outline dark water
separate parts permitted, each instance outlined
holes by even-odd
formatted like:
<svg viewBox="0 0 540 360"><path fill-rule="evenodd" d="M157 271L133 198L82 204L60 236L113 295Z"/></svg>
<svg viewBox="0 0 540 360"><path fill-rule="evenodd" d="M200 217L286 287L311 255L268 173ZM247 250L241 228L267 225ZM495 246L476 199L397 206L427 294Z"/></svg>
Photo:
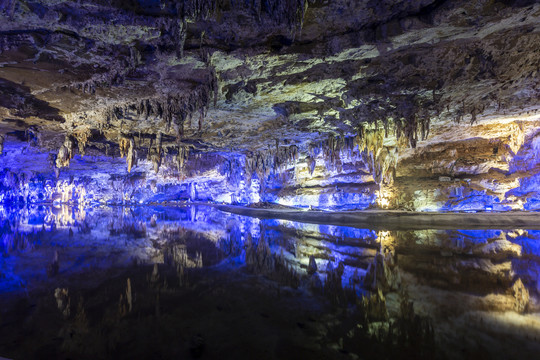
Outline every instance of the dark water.
<svg viewBox="0 0 540 360"><path fill-rule="evenodd" d="M540 230L468 230L378 231L349 227L318 225L282 220L265 220L226 213L211 207L197 206L169 208L151 207L87 209L37 206L30 208L0 208L0 356L15 359L66 359L145 358L168 359L199 358L260 358L264 359L303 358L327 359L388 358L533 358L540 350L539 272Z"/></svg>

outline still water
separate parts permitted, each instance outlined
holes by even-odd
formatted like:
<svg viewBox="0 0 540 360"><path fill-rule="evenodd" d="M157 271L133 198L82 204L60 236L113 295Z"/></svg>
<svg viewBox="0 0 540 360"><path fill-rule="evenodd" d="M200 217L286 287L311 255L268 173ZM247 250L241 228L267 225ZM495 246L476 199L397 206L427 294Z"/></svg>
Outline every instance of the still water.
<svg viewBox="0 0 540 360"><path fill-rule="evenodd" d="M242 216L223 212L211 206L139 207L82 208L38 206L0 210L0 357L15 359L115 359L254 358L267 359L448 358L534 358L540 350L540 256L540 231L517 229L383 231Z"/></svg>

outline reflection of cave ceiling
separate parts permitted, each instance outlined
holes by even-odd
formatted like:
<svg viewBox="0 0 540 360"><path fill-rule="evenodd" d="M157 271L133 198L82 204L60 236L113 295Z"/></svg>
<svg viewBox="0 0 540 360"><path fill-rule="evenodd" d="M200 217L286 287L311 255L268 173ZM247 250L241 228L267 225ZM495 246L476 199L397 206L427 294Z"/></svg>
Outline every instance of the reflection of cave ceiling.
<svg viewBox="0 0 540 360"><path fill-rule="evenodd" d="M315 161L309 145L324 143L333 148L347 148L346 141L336 145L329 137L339 139L365 134L370 123L385 131L384 146L399 147L400 157L414 165L397 168L397 176L414 176L416 171L446 176L452 160L443 155L465 148L478 148L481 155L495 147L517 151L524 141L516 141L515 125L528 137L533 135L540 95L540 5L528 0L501 1L489 0L465 1L423 0L414 1L284 0L118 1L0 0L0 136L32 140L38 148L58 154L57 167L68 165L73 152L100 155L120 154L147 159L188 147L192 153L227 153L250 154L293 144L305 156L312 173ZM451 166L478 174L497 167L496 160L471 164L459 157L465 163ZM384 181L385 174L376 174L370 167L375 182ZM364 141L366 150L383 146ZM434 154L442 155L442 164L434 164ZM417 156L428 159L431 163L418 163ZM516 125L515 118L533 126ZM487 143L474 141L473 132ZM284 157L298 158L290 150ZM445 171L432 170L440 165Z"/></svg>

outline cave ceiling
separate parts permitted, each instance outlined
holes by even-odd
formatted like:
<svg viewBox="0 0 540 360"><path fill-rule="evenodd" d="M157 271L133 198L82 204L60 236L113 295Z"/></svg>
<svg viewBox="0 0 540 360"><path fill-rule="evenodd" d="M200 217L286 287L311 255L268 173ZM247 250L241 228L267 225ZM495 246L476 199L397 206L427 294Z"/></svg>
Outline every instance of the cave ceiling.
<svg viewBox="0 0 540 360"><path fill-rule="evenodd" d="M384 127L387 144L402 138L408 148L414 148L423 140L451 135L453 124L492 121L501 117L536 114L540 97L540 5L533 1L372 1L249 0L121 1L0 0L0 134L31 138L43 150L58 151L68 136L81 153L122 152L122 139L132 139L137 149L148 148L157 140L165 148L183 145L196 152L257 152L280 144L295 144L300 150L331 136L353 136L368 125Z"/></svg>

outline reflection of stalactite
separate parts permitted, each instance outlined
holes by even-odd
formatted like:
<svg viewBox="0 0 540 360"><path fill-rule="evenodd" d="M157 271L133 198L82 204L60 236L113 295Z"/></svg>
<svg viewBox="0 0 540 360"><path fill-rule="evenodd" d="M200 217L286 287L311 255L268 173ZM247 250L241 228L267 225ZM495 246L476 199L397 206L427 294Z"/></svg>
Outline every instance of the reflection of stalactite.
<svg viewBox="0 0 540 360"><path fill-rule="evenodd" d="M58 255L58 251L55 251L54 253L53 260L47 267L47 275L49 278L54 277L58 274L59 268L59 262Z"/></svg>
<svg viewBox="0 0 540 360"><path fill-rule="evenodd" d="M58 310L63 314L64 318L68 318L69 317L71 313L69 292L67 288L56 288L54 294L54 296L56 300Z"/></svg>
<svg viewBox="0 0 540 360"><path fill-rule="evenodd" d="M122 317L126 315L132 311L133 304L133 300L131 284L130 278L128 278L126 284L127 282L125 293L120 295L119 304L118 303L119 311L119 315Z"/></svg>
<svg viewBox="0 0 540 360"><path fill-rule="evenodd" d="M274 269L274 259L272 255L268 244L262 235L255 249L251 241L247 242L246 255L246 264L249 270L255 272L255 273L268 274L272 273Z"/></svg>
<svg viewBox="0 0 540 360"><path fill-rule="evenodd" d="M10 254L11 252L15 252L34 249L46 232L45 228L36 232L28 233L23 232L19 232L18 228L5 227L5 224L2 229L3 233L1 238L2 240L3 250L5 254ZM2 225L1 221L0 225Z"/></svg>
<svg viewBox="0 0 540 360"><path fill-rule="evenodd" d="M377 235L381 246L380 250L376 255L372 262L368 267L366 275L364 279L364 286L373 290L379 290L385 293L391 290L396 290L400 287L401 281L401 277L396 264L396 257L394 248L395 244L395 240L389 231L379 231Z"/></svg>
<svg viewBox="0 0 540 360"><path fill-rule="evenodd" d="M345 293L342 284L342 278L344 271L344 262L339 262L338 266L334 267L332 261L328 261L326 268L326 280L324 284L324 292L327 297L335 304L342 304L346 303Z"/></svg>

